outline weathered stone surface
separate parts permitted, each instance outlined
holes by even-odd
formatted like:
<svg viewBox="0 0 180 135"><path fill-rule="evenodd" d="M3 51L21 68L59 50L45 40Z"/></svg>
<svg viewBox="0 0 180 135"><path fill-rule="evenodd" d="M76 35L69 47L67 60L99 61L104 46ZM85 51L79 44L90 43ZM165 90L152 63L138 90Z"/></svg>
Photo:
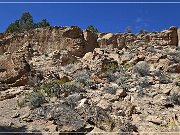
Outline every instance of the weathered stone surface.
<svg viewBox="0 0 180 135"><path fill-rule="evenodd" d="M180 73L180 63L178 63L176 64L170 65L167 70L170 72L175 73Z"/></svg>
<svg viewBox="0 0 180 135"><path fill-rule="evenodd" d="M148 116L146 119L146 120L155 124L159 125L163 122L162 121L158 116Z"/></svg>
<svg viewBox="0 0 180 135"><path fill-rule="evenodd" d="M76 56L80 57L84 56L85 52L93 51L94 48L98 47L97 40L97 35L89 31L84 31L84 35L82 30L78 27L73 26L71 27L53 27L39 28L27 31L21 33L5 34L0 35L0 82L3 83L12 84L12 86L26 85L28 80L27 75L31 69L30 68L30 62L33 68L43 68L48 67L59 64L66 65L72 62L76 62ZM41 56L45 55L51 55L52 53L52 57L50 56L48 57L53 60L46 60ZM48 63L40 62L44 60ZM64 49L67 53L63 53Z"/></svg>
<svg viewBox="0 0 180 135"><path fill-rule="evenodd" d="M92 52L94 49L99 47L98 43L97 42L97 38L98 38L97 34L94 33L90 31L86 30L87 31L83 31L84 37L86 42L85 46L84 50L85 48L85 52Z"/></svg>
<svg viewBox="0 0 180 135"><path fill-rule="evenodd" d="M104 48L105 47L109 47L113 48L115 47L121 49L130 46L144 44L149 44L153 45L155 44L158 46L177 46L178 42L178 36L177 31L178 31L176 27L172 27L168 30L165 30L161 32L153 33L154 32L150 33L142 34L135 35L131 33L120 33L116 34L108 33L103 33L99 34L98 42L99 46Z"/></svg>
<svg viewBox="0 0 180 135"><path fill-rule="evenodd" d="M1 55L6 52L10 52L12 53L18 50L22 47L22 45L26 43L30 43L32 47L33 50L38 50L36 51L44 54L47 54L53 51L58 50L62 50L64 49L70 51L73 55L78 56L83 56L87 51L91 51L96 47L97 47L96 39L96 35L90 32L86 32L85 36L85 40L82 30L78 27L73 26L71 27L51 27L41 28L35 29L21 33L16 33L7 35L3 35L0 39L0 53Z"/></svg>
<svg viewBox="0 0 180 135"><path fill-rule="evenodd" d="M10 84L14 84L14 86L16 86L25 85L27 82L27 75L30 70L30 66L26 60L24 55L21 53L20 52L16 52L11 55L4 55L0 56L0 63L2 68L1 69L5 69L3 71L1 70L0 75L0 82L3 83Z"/></svg>
<svg viewBox="0 0 180 135"><path fill-rule="evenodd" d="M178 39L178 47L180 47L180 28L177 29Z"/></svg>
<svg viewBox="0 0 180 135"><path fill-rule="evenodd" d="M125 97L127 94L125 90L123 89L119 89L116 91L116 95L120 97Z"/></svg>

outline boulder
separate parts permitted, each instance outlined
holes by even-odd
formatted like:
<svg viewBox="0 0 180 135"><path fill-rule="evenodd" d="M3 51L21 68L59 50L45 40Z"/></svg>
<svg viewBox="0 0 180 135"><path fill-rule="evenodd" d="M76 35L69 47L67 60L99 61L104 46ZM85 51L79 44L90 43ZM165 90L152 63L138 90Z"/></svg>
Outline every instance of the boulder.
<svg viewBox="0 0 180 135"><path fill-rule="evenodd" d="M86 30L84 31L83 31L85 42L86 40L85 49L84 47L86 54L88 52L92 52L94 49L99 47L97 40L98 38L97 34L87 30Z"/></svg>
<svg viewBox="0 0 180 135"><path fill-rule="evenodd" d="M20 53L21 52L17 52L10 55L8 55L0 56L1 69L0 76L0 82L3 84L15 84L12 86L15 86L26 85L28 80L27 79L28 72L30 71L30 66L26 60L24 54Z"/></svg>
<svg viewBox="0 0 180 135"><path fill-rule="evenodd" d="M180 73L180 63L178 63L176 64L170 65L167 70L168 72L175 73Z"/></svg>

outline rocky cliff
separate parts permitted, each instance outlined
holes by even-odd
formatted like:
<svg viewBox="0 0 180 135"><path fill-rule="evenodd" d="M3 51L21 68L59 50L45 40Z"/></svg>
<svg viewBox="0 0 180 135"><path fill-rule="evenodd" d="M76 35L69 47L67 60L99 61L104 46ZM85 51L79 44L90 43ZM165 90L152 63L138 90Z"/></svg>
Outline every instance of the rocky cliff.
<svg viewBox="0 0 180 135"><path fill-rule="evenodd" d="M71 27L48 27L35 29L21 33L5 34L0 34L0 109L1 116L0 129L1 132L1 125L8 128L14 127L13 132L18 127L22 131L22 127L26 125L27 131L33 131L33 129L42 132L61 132L72 133L85 132L89 134L97 132L110 132L116 134L124 132L130 132L134 134L138 134L142 132L179 132L180 116L179 114L180 108L180 29L173 26L166 30L159 32L153 32L136 34L128 33L93 33L86 30L82 30L78 27L73 26Z"/></svg>
<svg viewBox="0 0 180 135"><path fill-rule="evenodd" d="M0 35L0 61L1 65L0 80L1 83L15 83L19 79L22 81L18 82L20 84L27 82L27 78L25 76L30 70L30 66L28 62L36 55L44 55L52 53L57 51L62 52L63 50L68 52L69 55L73 56L82 57L88 52L92 52L96 48L100 47L101 48L116 48L120 49L127 48L132 48L136 46L139 46L143 44L148 44L153 47L162 49L171 48L177 48L179 40L178 36L180 30L175 27L171 27L169 30L165 30L161 32L144 33L135 35L131 33L120 33L116 34L108 33L102 33L96 34L89 31L83 31L78 27L72 26L74 27L52 27L40 28L28 31L22 33L4 34ZM65 61L70 58L63 57L62 59ZM20 78L23 77L24 79Z"/></svg>

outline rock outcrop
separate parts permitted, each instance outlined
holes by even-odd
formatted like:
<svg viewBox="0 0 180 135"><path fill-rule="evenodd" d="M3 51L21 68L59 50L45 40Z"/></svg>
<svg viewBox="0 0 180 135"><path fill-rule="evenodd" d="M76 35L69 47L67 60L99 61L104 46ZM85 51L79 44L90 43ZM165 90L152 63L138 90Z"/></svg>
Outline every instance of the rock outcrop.
<svg viewBox="0 0 180 135"><path fill-rule="evenodd" d="M22 85L27 84L28 79L26 75L31 69L30 64L33 57L52 54L52 59L61 59L55 63L62 62L62 65L68 64L68 62L77 59L74 57L82 57L87 52L92 51L98 46L97 42L97 35L89 31L84 31L84 35L82 30L78 27L72 26L74 27L50 27L34 29L29 31L21 32L23 33L4 34L0 36L0 82L7 84L13 84L13 86ZM63 56L63 50L68 52ZM41 66L49 66L45 64Z"/></svg>
<svg viewBox="0 0 180 135"><path fill-rule="evenodd" d="M94 134L101 132L112 134L143 134L149 132L179 132L180 118L180 52L179 48L180 30L173 26L169 30L165 30L161 32L141 33L136 35L131 33L120 33L116 34L110 33L93 33L87 30L82 31L79 27L48 27L35 29L21 33L5 34L0 34L0 124L0 129L7 129L25 127L28 132L38 131L51 133L60 132L66 134ZM1 128L2 126L9 128Z"/></svg>
<svg viewBox="0 0 180 135"><path fill-rule="evenodd" d="M157 32L143 33L135 35L136 34L128 33L120 33L116 34L108 33L103 33L99 34L98 43L100 47L105 47L109 46L111 48L117 48L121 49L127 46L130 46L142 44L152 44L150 45L156 44L156 46L169 46L176 47L178 44L178 31L176 27L172 27L168 30L165 30L161 32Z"/></svg>

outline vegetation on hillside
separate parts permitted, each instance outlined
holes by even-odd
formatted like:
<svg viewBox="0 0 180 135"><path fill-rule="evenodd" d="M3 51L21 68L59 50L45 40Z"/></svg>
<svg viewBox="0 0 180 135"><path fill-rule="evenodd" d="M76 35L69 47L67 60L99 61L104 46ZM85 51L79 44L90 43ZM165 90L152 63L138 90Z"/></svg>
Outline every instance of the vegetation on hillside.
<svg viewBox="0 0 180 135"><path fill-rule="evenodd" d="M99 32L97 28L91 25L89 25L89 27L88 25L86 29L92 32L97 33Z"/></svg>
<svg viewBox="0 0 180 135"><path fill-rule="evenodd" d="M35 23L33 20L33 19L32 15L28 12L24 12L21 17L21 18L16 20L8 26L5 32L7 33L20 32L27 30L29 30L35 28L39 28L43 27L50 26L50 23L45 19L44 18L41 22Z"/></svg>

